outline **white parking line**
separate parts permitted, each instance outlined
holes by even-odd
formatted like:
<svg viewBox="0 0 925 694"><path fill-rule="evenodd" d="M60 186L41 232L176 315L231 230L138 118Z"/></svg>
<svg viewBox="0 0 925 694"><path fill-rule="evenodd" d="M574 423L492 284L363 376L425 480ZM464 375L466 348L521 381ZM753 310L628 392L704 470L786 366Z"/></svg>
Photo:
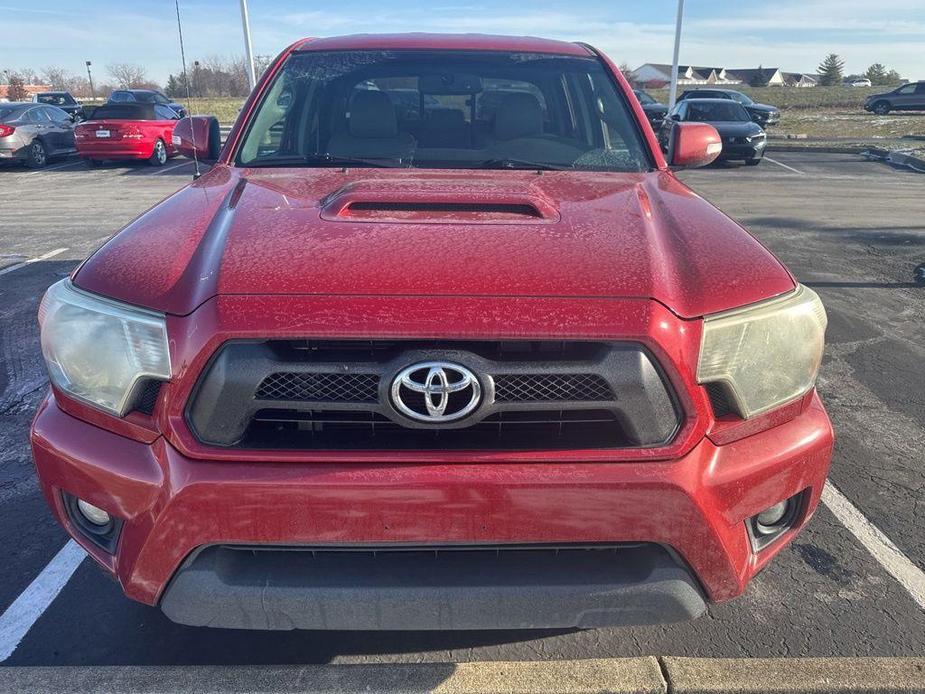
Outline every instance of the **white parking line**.
<svg viewBox="0 0 925 694"><path fill-rule="evenodd" d="M9 658L34 624L54 600L87 555L85 551L70 539L51 561L0 617L0 663Z"/></svg>
<svg viewBox="0 0 925 694"><path fill-rule="evenodd" d="M184 161L169 167L158 169L160 170L155 171L153 175L160 175L171 171L179 168L185 166L193 164L193 161Z"/></svg>
<svg viewBox="0 0 925 694"><path fill-rule="evenodd" d="M925 573L920 569L880 530L867 519L845 496L830 483L826 483L822 496L822 501L833 513L836 517L861 543L870 553L909 593L920 607L925 611Z"/></svg>
<svg viewBox="0 0 925 694"><path fill-rule="evenodd" d="M70 249L66 248L59 248L34 258L0 269L0 275L4 275L34 263L42 261L61 254Z"/></svg>
<svg viewBox="0 0 925 694"><path fill-rule="evenodd" d="M776 160L766 155L765 154L764 159L785 169L797 174L802 175L806 175L805 172L800 171L790 166Z"/></svg>
<svg viewBox="0 0 925 694"><path fill-rule="evenodd" d="M29 175L33 176L70 167L83 165L83 161L79 159L75 161L69 161L53 166L44 167L44 168L30 172Z"/></svg>

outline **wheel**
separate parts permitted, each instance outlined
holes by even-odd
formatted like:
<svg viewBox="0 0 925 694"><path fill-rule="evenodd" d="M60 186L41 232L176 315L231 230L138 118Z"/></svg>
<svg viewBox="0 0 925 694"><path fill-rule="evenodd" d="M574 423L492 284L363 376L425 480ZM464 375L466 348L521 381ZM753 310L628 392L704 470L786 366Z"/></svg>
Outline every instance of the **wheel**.
<svg viewBox="0 0 925 694"><path fill-rule="evenodd" d="M163 166L167 160L167 151L163 140L159 139L155 142L153 153L147 162L152 166Z"/></svg>
<svg viewBox="0 0 925 694"><path fill-rule="evenodd" d="M26 164L29 168L41 168L45 166L47 162L47 153L44 145L40 140L36 139L30 145L27 153Z"/></svg>
<svg viewBox="0 0 925 694"><path fill-rule="evenodd" d="M757 158L753 159L749 159L745 161L746 165L751 166L756 166L761 163L761 158Z"/></svg>
<svg viewBox="0 0 925 694"><path fill-rule="evenodd" d="M89 158L85 158L83 161L88 168L94 168L98 167L103 163L99 160Z"/></svg>
<svg viewBox="0 0 925 694"><path fill-rule="evenodd" d="M886 115L890 112L891 108L890 103L886 101L879 101L874 104L873 109L876 114L881 115Z"/></svg>

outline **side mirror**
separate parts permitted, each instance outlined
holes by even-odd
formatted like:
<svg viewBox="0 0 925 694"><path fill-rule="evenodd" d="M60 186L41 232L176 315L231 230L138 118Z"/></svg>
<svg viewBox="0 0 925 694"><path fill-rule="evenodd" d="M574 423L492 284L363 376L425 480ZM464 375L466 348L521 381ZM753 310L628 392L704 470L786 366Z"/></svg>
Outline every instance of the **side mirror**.
<svg viewBox="0 0 925 694"><path fill-rule="evenodd" d="M221 147L219 122L214 116L192 116L179 119L174 127L172 138L173 145L180 153L189 158L197 158L200 162L211 163L217 161Z"/></svg>
<svg viewBox="0 0 925 694"><path fill-rule="evenodd" d="M722 141L720 135L714 127L706 123L675 123L670 138L668 163L674 168L693 168L705 166L711 163L718 157L722 150Z"/></svg>
<svg viewBox="0 0 925 694"><path fill-rule="evenodd" d="M680 122L680 114L676 113L672 114L671 113L670 119L677 122Z"/></svg>

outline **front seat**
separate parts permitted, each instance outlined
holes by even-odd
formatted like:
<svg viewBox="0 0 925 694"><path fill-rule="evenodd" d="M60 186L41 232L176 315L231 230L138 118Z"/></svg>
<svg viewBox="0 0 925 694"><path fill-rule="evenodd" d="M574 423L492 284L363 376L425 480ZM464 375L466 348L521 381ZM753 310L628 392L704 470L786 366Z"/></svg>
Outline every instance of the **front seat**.
<svg viewBox="0 0 925 694"><path fill-rule="evenodd" d="M555 136L544 134L544 120L542 108L537 98L530 93L512 93L506 95L501 102L495 116L494 133L494 142L490 148L494 155L501 158L513 158L527 161L544 162L568 165L582 154L582 150L573 144Z"/></svg>
<svg viewBox="0 0 925 694"><path fill-rule="evenodd" d="M347 127L335 133L330 139L328 145L329 154L342 157L373 158L409 158L415 149L415 140L409 133L399 132L395 107L386 93L380 91L364 90L355 93L351 100Z"/></svg>
<svg viewBox="0 0 925 694"><path fill-rule="evenodd" d="M541 105L534 95L527 93L511 93L504 96L497 110L495 119L494 132L495 139L500 142L529 137L541 137L543 133L543 114Z"/></svg>

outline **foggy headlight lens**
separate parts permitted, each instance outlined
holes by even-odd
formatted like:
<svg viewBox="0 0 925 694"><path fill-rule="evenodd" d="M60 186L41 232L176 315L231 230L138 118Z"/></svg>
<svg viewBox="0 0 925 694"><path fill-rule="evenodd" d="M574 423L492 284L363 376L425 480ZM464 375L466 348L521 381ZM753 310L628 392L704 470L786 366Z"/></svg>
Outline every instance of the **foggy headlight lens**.
<svg viewBox="0 0 925 694"><path fill-rule="evenodd" d="M804 394L814 385L822 357L827 319L823 305L815 292L801 285L792 294L748 307L706 317L697 372L698 383L721 383L727 388L739 415L746 418L765 412Z"/></svg>
<svg viewBox="0 0 925 694"><path fill-rule="evenodd" d="M169 356L164 315L104 299L75 289L68 279L49 287L40 307L41 345L51 381L61 390L121 417L131 408L136 386L144 379L168 380L170 376Z"/></svg>

